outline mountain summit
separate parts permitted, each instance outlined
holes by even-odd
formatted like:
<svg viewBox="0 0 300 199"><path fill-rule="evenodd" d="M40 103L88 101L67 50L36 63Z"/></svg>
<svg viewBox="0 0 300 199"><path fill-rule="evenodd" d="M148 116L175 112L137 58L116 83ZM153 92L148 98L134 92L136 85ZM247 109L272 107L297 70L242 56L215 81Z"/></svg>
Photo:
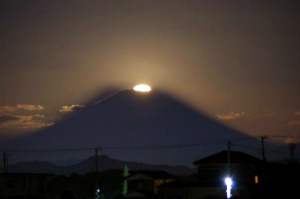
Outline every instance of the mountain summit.
<svg viewBox="0 0 300 199"><path fill-rule="evenodd" d="M193 161L211 153L226 149L226 141L233 139L242 139L247 138L247 136L223 125L192 109L168 95L158 92L153 91L144 93L131 90L123 90L108 98L94 105L85 108L76 113L72 116L52 126L37 132L33 135L21 138L22 142L38 148L67 148L102 147L102 151L113 157L129 160L136 160L150 163L181 164L191 165Z"/></svg>

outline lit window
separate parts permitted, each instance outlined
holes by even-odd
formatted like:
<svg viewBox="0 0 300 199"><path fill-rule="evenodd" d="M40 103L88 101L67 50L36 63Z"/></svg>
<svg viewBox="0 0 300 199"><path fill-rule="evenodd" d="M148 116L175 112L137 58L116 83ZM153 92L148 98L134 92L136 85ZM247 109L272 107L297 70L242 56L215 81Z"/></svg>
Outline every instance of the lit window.
<svg viewBox="0 0 300 199"><path fill-rule="evenodd" d="M257 175L255 175L255 184L258 184L259 180Z"/></svg>

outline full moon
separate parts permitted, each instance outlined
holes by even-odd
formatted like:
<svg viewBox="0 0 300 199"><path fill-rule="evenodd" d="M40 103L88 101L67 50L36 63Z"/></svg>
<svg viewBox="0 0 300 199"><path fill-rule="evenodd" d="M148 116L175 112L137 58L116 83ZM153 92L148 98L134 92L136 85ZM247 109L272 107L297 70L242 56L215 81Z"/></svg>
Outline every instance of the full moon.
<svg viewBox="0 0 300 199"><path fill-rule="evenodd" d="M133 89L136 91L145 92L149 92L151 89L151 87L145 84L138 84L140 85L136 85Z"/></svg>

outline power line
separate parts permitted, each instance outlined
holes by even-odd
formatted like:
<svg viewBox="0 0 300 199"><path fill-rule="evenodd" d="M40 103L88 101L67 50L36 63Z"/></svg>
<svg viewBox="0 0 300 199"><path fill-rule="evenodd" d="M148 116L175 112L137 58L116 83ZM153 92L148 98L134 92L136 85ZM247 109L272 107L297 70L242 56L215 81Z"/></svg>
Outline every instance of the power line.
<svg viewBox="0 0 300 199"><path fill-rule="evenodd" d="M180 148L194 147L210 145L221 144L225 143L227 141L216 141L214 142L209 142L193 144L185 144L171 145L165 146L167 145L159 146L134 146L114 147L102 147L102 149L127 149L131 150L140 149L163 149Z"/></svg>
<svg viewBox="0 0 300 199"><path fill-rule="evenodd" d="M114 150L121 150L119 149L126 150L138 150L157 149L165 149L178 148L195 147L211 145L219 144L223 144L227 142L226 140L218 140L220 141L205 142L193 144L180 144L168 145L164 145L158 146L160 145L154 146L116 146L92 147L78 148L74 148L54 149L0 149L0 152L13 152L11 153L31 152L35 153L36 152L55 152L74 151L94 150L95 150L95 148L101 149Z"/></svg>
<svg viewBox="0 0 300 199"><path fill-rule="evenodd" d="M115 146L93 147L72 148L52 149L0 149L0 152L22 153L38 153L43 152L47 153L54 152L63 152L82 151L86 151L98 149L115 150L141 150L162 149L172 149L177 148L198 147L210 145L223 144L225 145L229 140L234 145L249 148L260 150L262 150L260 148L244 145L236 144L232 142L236 142L248 140L261 138L263 136L249 136L251 137L232 139L228 140L221 140L208 142L204 142L191 144L192 143L186 144L162 145L160 147L159 145L155 146L156 145L148 146ZM284 137L286 138L290 136L266 136L269 137ZM270 150L265 149L269 152Z"/></svg>
<svg viewBox="0 0 300 199"><path fill-rule="evenodd" d="M231 145L233 145L247 148L251 149L260 150L261 150L261 148L249 146L248 145L236 144L235 143ZM264 150L274 153L289 154L291 153L289 152L276 150L266 149ZM300 153L297 153L297 155L300 155Z"/></svg>
<svg viewBox="0 0 300 199"><path fill-rule="evenodd" d="M77 151L92 150L96 150L94 149L99 147L92 147L94 148L88 147L90 148L73 148L57 149L16 149L18 150L10 149L0 149L1 152L12 152L16 153L23 152L31 152L29 153L36 152L56 152L73 151Z"/></svg>

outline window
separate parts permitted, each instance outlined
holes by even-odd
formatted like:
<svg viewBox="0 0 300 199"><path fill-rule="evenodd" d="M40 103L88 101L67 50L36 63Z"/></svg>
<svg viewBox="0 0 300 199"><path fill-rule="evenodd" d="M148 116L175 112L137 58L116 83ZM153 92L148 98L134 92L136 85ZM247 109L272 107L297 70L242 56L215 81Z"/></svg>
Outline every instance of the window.
<svg viewBox="0 0 300 199"><path fill-rule="evenodd" d="M137 190L142 189L144 188L143 183L144 182L137 182L135 185L135 189Z"/></svg>
<svg viewBox="0 0 300 199"><path fill-rule="evenodd" d="M26 189L26 176L23 176L23 189Z"/></svg>
<svg viewBox="0 0 300 199"><path fill-rule="evenodd" d="M182 196L171 196L170 199L184 199L184 197Z"/></svg>
<svg viewBox="0 0 300 199"><path fill-rule="evenodd" d="M14 188L14 180L12 179L8 179L7 182L7 187L10 188Z"/></svg>
<svg viewBox="0 0 300 199"><path fill-rule="evenodd" d="M45 191L45 186L44 179L41 177L39 177L38 180L38 187L39 193L44 193Z"/></svg>

